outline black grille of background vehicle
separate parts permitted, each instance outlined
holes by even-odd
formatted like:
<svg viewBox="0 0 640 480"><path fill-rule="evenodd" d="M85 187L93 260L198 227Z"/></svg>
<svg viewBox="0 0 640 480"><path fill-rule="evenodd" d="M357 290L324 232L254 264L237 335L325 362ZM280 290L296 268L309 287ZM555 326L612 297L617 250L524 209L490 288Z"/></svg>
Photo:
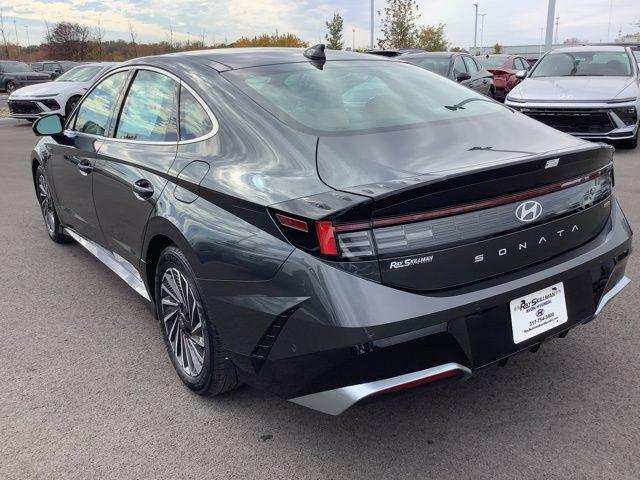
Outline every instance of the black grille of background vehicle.
<svg viewBox="0 0 640 480"><path fill-rule="evenodd" d="M524 108L521 112L545 124L564 132L578 134L602 134L607 133L615 128L607 110L592 110L588 109L566 110L543 108Z"/></svg>
<svg viewBox="0 0 640 480"><path fill-rule="evenodd" d="M13 100L8 102L10 111L13 114L38 114L42 112L42 108L33 101L21 101Z"/></svg>
<svg viewBox="0 0 640 480"><path fill-rule="evenodd" d="M40 101L44 105L51 110L58 110L60 107L59 103L56 100L52 99L44 99Z"/></svg>

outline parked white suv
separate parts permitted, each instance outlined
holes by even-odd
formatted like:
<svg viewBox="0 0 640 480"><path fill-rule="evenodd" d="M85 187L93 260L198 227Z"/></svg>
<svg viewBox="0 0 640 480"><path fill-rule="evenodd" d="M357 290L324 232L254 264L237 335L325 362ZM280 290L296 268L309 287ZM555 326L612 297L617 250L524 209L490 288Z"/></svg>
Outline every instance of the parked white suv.
<svg viewBox="0 0 640 480"><path fill-rule="evenodd" d="M70 114L79 100L93 83L104 73L119 63L113 62L102 62L100 63L84 64L70 70L63 74L54 81L27 86L14 91L9 97L8 102L11 117L33 121L41 116L56 113L66 116Z"/></svg>
<svg viewBox="0 0 640 480"><path fill-rule="evenodd" d="M517 74L520 78L527 78L508 93L505 104L548 125L581 138L595 140L620 140L633 149L638 143L640 96L640 80L639 67L630 48L621 46L579 46L559 49L546 53L529 73L522 71Z"/></svg>

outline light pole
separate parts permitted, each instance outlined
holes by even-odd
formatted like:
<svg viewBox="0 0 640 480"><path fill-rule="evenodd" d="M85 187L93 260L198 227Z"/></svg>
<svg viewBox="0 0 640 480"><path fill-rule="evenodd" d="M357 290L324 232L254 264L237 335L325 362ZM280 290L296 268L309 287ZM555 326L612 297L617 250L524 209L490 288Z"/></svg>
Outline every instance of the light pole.
<svg viewBox="0 0 640 480"><path fill-rule="evenodd" d="M474 32L474 46L473 44L474 49L474 53L477 53L477 33L478 13L478 5L479 4L475 3L473 5L475 9Z"/></svg>
<svg viewBox="0 0 640 480"><path fill-rule="evenodd" d="M352 28L352 51L355 51L355 33L356 29L354 28Z"/></svg>
<svg viewBox="0 0 640 480"><path fill-rule="evenodd" d="M484 17L488 14L484 13L479 15L481 18L481 24L480 43L480 50L481 54L485 52L483 50L484 46L483 40L484 24Z"/></svg>
<svg viewBox="0 0 640 480"><path fill-rule="evenodd" d="M28 25L25 25L26 34L27 38L27 48L29 49L30 45L29 30L29 29ZM31 50L29 50L29 59L31 62L32 58Z"/></svg>
<svg viewBox="0 0 640 480"><path fill-rule="evenodd" d="M553 28L555 12L555 6L556 0L549 0L548 5L547 22L546 26L545 47L545 52L550 50L552 45L553 37Z"/></svg>
<svg viewBox="0 0 640 480"><path fill-rule="evenodd" d="M371 13L370 24L370 49L373 50L374 48L374 0L371 0L371 10L370 15Z"/></svg>
<svg viewBox="0 0 640 480"><path fill-rule="evenodd" d="M16 20L13 20L14 28L16 39L16 47L17 51L18 59L21 59L21 49L19 41L18 32L17 27Z"/></svg>

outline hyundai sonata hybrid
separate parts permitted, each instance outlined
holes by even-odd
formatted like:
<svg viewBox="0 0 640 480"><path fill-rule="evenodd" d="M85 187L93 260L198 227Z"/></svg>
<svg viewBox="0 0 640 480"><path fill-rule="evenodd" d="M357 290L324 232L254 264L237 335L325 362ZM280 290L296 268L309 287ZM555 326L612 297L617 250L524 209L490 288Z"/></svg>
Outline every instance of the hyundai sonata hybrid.
<svg viewBox="0 0 640 480"><path fill-rule="evenodd" d="M320 45L306 49L230 49L180 53L132 60L107 72L85 95L64 124L59 114L39 118L32 128L41 137L29 159L37 196L49 237L56 242L76 241L108 266L142 296L157 315L168 353L180 379L198 394L216 395L244 383L276 393L298 404L336 415L363 399L430 382L465 378L486 366L505 363L515 353L538 349L542 343L596 317L608 301L628 284L625 271L633 234L614 196L613 148L566 135L440 76L401 61L380 56L326 50Z"/></svg>
<svg viewBox="0 0 640 480"><path fill-rule="evenodd" d="M518 78L527 78L510 91L504 103L546 124L573 135L592 140L619 140L631 149L637 146L640 127L640 67L635 60L630 48L622 46L582 46L557 49L544 55L528 74L523 70L517 73Z"/></svg>

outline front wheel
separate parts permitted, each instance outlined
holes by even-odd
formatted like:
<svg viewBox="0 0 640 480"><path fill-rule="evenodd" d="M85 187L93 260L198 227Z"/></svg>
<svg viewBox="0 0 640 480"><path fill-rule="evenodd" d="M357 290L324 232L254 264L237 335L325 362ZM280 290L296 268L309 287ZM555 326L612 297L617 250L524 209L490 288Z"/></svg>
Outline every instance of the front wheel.
<svg viewBox="0 0 640 480"><path fill-rule="evenodd" d="M36 173L36 188L37 198L49 237L56 243L67 243L71 241L70 237L64 234L62 227L58 218L51 192L44 170L42 166L38 166Z"/></svg>
<svg viewBox="0 0 640 480"><path fill-rule="evenodd" d="M220 339L201 298L194 274L184 255L178 248L171 246L164 250L159 260L155 280L155 292L156 308L165 345L174 367L184 384L198 394L214 396L237 387L237 377L235 369L223 353Z"/></svg>
<svg viewBox="0 0 640 480"><path fill-rule="evenodd" d="M10 80L5 83L5 90L7 94L11 94L15 89L16 87L14 82Z"/></svg>

